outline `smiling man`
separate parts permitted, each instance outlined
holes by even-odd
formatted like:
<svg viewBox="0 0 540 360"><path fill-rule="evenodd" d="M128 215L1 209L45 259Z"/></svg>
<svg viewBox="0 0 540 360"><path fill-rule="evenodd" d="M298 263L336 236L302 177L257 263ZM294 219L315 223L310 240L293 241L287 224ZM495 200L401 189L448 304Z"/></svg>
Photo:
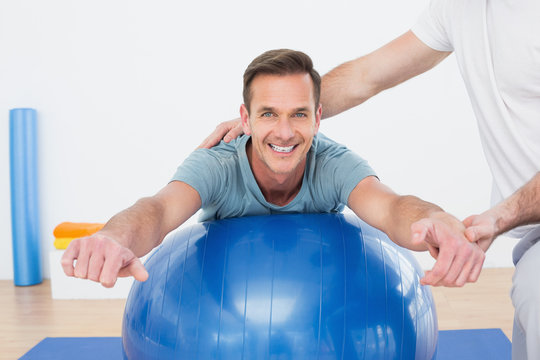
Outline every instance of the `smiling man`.
<svg viewBox="0 0 540 360"><path fill-rule="evenodd" d="M312 80L309 74L295 74L284 76L267 75L263 74L251 80L251 87L257 89L256 94L248 94L247 105L243 104L240 111L245 134L251 135L251 140L246 145L246 150L252 170L265 197L271 203L278 205L285 205L291 201L299 191L303 176L306 162L306 156L312 144L314 136L317 132L321 115L321 106L314 99ZM272 193L272 188L278 192ZM249 113L253 113L252 120Z"/></svg>
<svg viewBox="0 0 540 360"><path fill-rule="evenodd" d="M114 216L101 231L89 237L74 240L63 255L62 263L65 274L100 282L106 287L113 286L118 276L133 276L142 282L149 276L138 258L160 244L167 233L179 226L202 207L201 221L264 214L339 212L347 205L363 220L385 232L391 240L402 246L415 250L426 250L426 242L431 253L439 259L427 277L440 272L449 273L460 283L477 280L485 255L478 246L464 238L464 226L455 218L434 205L412 196L400 196L381 183L367 162L343 146L318 133L322 110L319 100L321 80L309 57L301 52L289 50L271 50L257 57L248 67L244 75L244 103L239 110L245 135L229 143L223 143L211 149L199 149L193 152L178 169L171 182L154 196L141 199L131 207Z"/></svg>

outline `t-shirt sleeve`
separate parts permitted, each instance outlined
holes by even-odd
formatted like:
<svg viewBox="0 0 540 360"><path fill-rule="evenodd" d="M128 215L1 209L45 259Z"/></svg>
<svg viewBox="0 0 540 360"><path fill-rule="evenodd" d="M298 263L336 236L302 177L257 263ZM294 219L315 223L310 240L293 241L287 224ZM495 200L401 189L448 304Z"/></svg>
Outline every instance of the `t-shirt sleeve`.
<svg viewBox="0 0 540 360"><path fill-rule="evenodd" d="M199 194L202 204L202 208L218 200L218 195L222 195L226 186L225 182L227 178L224 167L219 156L211 150L205 149L198 149L191 153L177 169L171 181L179 181L184 182L194 188Z"/></svg>
<svg viewBox="0 0 540 360"><path fill-rule="evenodd" d="M449 34L449 25L448 21L449 17L450 5L447 0L431 0L429 5L420 16L417 22L411 30L418 38L428 46L435 50L442 51L453 51L454 49Z"/></svg>
<svg viewBox="0 0 540 360"><path fill-rule="evenodd" d="M375 172L371 167L366 160L361 157L342 145L336 144L336 146L324 152L324 160L319 162L315 176L319 179L324 179L319 182L319 188L318 195L327 196L332 197L325 200L329 201L336 201L347 206L350 194L360 181L369 176L377 176Z"/></svg>
<svg viewBox="0 0 540 360"><path fill-rule="evenodd" d="M368 162L353 152L349 150L336 165L334 180L335 182L335 188L339 191L338 193L340 202L346 205L348 204L348 200L351 193L361 180L369 176L377 176L375 172L368 163Z"/></svg>

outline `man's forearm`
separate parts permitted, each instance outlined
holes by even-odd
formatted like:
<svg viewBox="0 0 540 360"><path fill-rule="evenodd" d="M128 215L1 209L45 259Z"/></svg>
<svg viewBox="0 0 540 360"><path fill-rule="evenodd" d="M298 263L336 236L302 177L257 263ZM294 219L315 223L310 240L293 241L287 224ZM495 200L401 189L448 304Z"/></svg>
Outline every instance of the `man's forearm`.
<svg viewBox="0 0 540 360"><path fill-rule="evenodd" d="M122 245L131 250L136 256L140 257L146 254L161 242L166 233L162 228L161 220L163 217L163 209L161 204L152 198L142 198L132 206L122 211L114 216L109 220L101 231L101 233L117 241Z"/></svg>
<svg viewBox="0 0 540 360"><path fill-rule="evenodd" d="M118 277L131 276L140 281L144 281L148 278L148 274L138 258L147 254L155 247L161 243L166 234L180 225L196 212L201 206L200 198L196 190L185 183L177 181L171 181L154 196L140 199L134 205L112 217L107 223L102 230L90 236L72 240L62 257L62 266L66 275L96 281L107 287L113 287Z"/></svg>
<svg viewBox="0 0 540 360"><path fill-rule="evenodd" d="M441 208L434 204L422 200L414 196L401 196L395 201L391 215L391 223L392 225L389 236L394 239L400 245L413 250L426 250L425 244L413 244L411 230L411 225L416 222L422 219L427 218L435 214L443 214L444 217L453 218L451 215L445 213ZM456 218L456 223L458 223Z"/></svg>
<svg viewBox="0 0 540 360"><path fill-rule="evenodd" d="M496 231L495 235L499 235L518 226L536 223L540 222L540 172L538 172L531 180L509 197L485 213L487 215L495 217Z"/></svg>

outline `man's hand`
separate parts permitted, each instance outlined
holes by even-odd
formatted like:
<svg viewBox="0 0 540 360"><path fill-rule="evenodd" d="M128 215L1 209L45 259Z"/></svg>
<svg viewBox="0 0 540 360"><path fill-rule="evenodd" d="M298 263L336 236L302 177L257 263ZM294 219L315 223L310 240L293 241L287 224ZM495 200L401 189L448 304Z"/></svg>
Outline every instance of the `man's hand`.
<svg viewBox="0 0 540 360"><path fill-rule="evenodd" d="M105 287L109 288L114 286L118 277L125 277L132 276L139 281L145 281L148 277L148 273L138 258L130 250L111 238L99 232L91 236L73 240L65 251L61 261L63 269L66 275L99 282Z"/></svg>
<svg viewBox="0 0 540 360"><path fill-rule="evenodd" d="M538 172L529 181L510 196L495 206L479 215L473 215L466 218L463 222L466 227L465 235L471 242L475 242L485 251L489 248L497 236L518 226L531 224L540 223L540 172Z"/></svg>
<svg viewBox="0 0 540 360"><path fill-rule="evenodd" d="M427 218L422 219L412 224L411 229L414 243L424 242L428 247L429 252L437 260L432 270L426 271L425 276L421 279L421 283L425 285L442 286L463 286L467 282L476 282L479 276L485 257L484 251L475 243L471 243L465 236L465 226L454 217L444 212L438 212Z"/></svg>
<svg viewBox="0 0 540 360"><path fill-rule="evenodd" d="M463 221L463 223L466 227L465 234L469 241L476 242L483 251L487 251L487 250L491 245L499 232L496 221L496 218L487 214L482 214L480 215L474 215L470 216Z"/></svg>
<svg viewBox="0 0 540 360"><path fill-rule="evenodd" d="M241 120L239 118L231 120L220 123L212 133L199 145L198 149L203 148L210 148L218 144L222 140L227 143L236 138L240 136L244 133L242 127Z"/></svg>

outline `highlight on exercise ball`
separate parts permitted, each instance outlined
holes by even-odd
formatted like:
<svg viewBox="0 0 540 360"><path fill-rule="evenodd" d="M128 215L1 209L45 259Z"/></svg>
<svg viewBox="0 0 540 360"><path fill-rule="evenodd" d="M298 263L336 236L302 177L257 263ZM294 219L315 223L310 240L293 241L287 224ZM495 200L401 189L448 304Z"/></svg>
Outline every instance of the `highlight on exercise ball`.
<svg viewBox="0 0 540 360"><path fill-rule="evenodd" d="M423 272L410 252L394 244L380 231L364 223L353 214L295 214L234 218L187 226L169 235L163 243L147 260L146 266L150 276L146 282L134 282L126 304L122 331L123 355L125 359L428 359L436 358L438 329L434 304L430 288L419 283Z"/></svg>
<svg viewBox="0 0 540 360"><path fill-rule="evenodd" d="M13 253L14 284L18 286L34 285L42 282L41 256L40 252L39 229L38 188L37 155L37 118L35 109L25 108L10 109L10 170L11 204L12 235Z"/></svg>

